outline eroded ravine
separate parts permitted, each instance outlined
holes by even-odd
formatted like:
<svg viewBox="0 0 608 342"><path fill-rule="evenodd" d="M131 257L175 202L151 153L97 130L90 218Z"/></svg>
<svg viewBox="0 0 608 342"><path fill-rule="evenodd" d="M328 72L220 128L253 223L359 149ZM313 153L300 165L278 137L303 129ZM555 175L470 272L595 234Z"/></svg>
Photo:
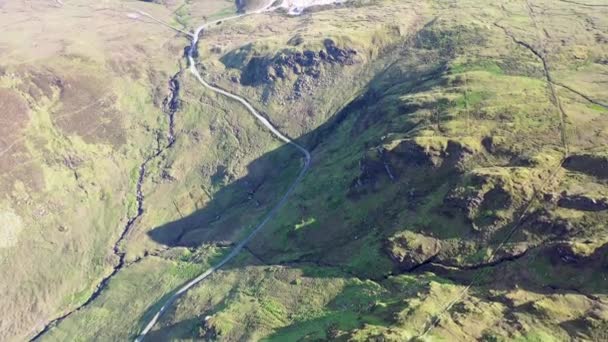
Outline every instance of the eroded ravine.
<svg viewBox="0 0 608 342"><path fill-rule="evenodd" d="M147 169L149 164L174 145L176 140L175 133L175 115L179 108L179 98L180 86L178 78L181 73L181 70L169 80L169 94L163 102L163 112L167 115L168 125L166 137L166 142L158 142L158 146L151 155L145 158L139 167L137 181L135 189L136 202L137 206L135 214L129 218L122 229L119 237L116 241L112 248L113 254L118 258L118 262L113 266L112 272L107 275L96 285L95 289L85 302L75 308L45 324L44 328L35 335L30 341L34 341L38 340L46 333L62 321L91 304L102 292L107 286L110 280L121 270L127 265L125 261L126 252L122 248L122 244L144 212L144 198L143 187L147 174Z"/></svg>

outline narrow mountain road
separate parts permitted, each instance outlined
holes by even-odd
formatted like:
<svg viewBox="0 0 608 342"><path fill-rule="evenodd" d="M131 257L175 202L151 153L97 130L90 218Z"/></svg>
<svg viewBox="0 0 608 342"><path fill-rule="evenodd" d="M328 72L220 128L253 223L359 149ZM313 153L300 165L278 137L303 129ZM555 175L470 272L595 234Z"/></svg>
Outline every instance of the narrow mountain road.
<svg viewBox="0 0 608 342"><path fill-rule="evenodd" d="M197 28L191 38L191 43L187 54L189 65L189 70L205 88L234 100L240 103L263 125L277 138L293 146L301 152L304 157L304 163L298 175L276 205L269 211L261 222L250 232L248 236L237 244L231 252L215 265L177 290L161 307L150 320L135 341L142 341L147 333L151 330L158 320L172 305L178 298L201 281L207 278L230 261L243 250L243 249L251 240L287 202L288 198L300 182L310 166L311 158L310 152L305 148L281 133L245 99L239 96L219 88L211 85L204 80L197 69L194 54L196 50L200 35L207 26L239 18L243 16L273 10L269 5L257 11L227 18L204 24Z"/></svg>

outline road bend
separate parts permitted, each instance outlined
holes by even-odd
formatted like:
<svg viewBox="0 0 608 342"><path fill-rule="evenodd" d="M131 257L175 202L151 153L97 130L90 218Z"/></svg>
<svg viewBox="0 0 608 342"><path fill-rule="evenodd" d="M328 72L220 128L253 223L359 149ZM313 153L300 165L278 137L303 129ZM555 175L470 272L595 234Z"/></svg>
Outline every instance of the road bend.
<svg viewBox="0 0 608 342"><path fill-rule="evenodd" d="M304 158L304 163L298 175L276 205L267 213L262 221L241 241L235 246L233 250L218 263L187 283L176 291L171 297L166 300L160 308L149 321L138 337L134 340L137 342L143 341L146 335L153 327L159 319L172 305L180 296L199 283L210 276L240 253L241 251L252 239L274 216L286 203L289 197L297 186L302 180L310 166L311 156L310 152L305 148L280 132L244 98L214 86L205 81L198 71L194 57L200 35L206 27L229 20L233 20L246 15L263 12L274 9L269 5L259 10L254 12L222 19L199 26L191 36L191 44L187 53L190 71L200 83L204 87L216 93L227 97L242 104L248 111L252 115L277 138L284 142L293 146L303 154Z"/></svg>

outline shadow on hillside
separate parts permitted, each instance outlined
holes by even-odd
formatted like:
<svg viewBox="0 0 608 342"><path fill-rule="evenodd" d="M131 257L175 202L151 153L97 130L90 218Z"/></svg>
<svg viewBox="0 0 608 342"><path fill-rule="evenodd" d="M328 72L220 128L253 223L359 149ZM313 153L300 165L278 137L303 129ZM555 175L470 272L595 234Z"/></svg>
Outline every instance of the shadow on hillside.
<svg viewBox="0 0 608 342"><path fill-rule="evenodd" d="M226 185L222 185L228 176L225 169L220 166L212 177L212 183L222 188L213 195L213 199L204 207L176 221L170 222L147 233L153 240L161 244L171 247L183 246L192 247L204 244L215 244L228 245L237 241L244 230L254 225L269 209L285 191L300 165L298 152L290 146L283 146L262 156L249 164L247 168L247 175Z"/></svg>
<svg viewBox="0 0 608 342"><path fill-rule="evenodd" d="M296 178L303 165L303 154L291 145L285 144L280 147L263 155L250 163L247 167L246 176L227 184L223 183L227 176L225 168L219 167L211 178L213 184L221 187L208 204L192 213L177 220L151 230L148 234L153 240L166 246L173 247L181 246L190 247L206 244L230 245L237 242L243 237L243 233L257 225L279 200ZM348 113L353 111L360 107L361 103L355 101L337 114L325 124L314 130L296 139L296 142L312 151L347 117ZM271 134L263 127L264 133ZM315 168L313 159L311 168Z"/></svg>
<svg viewBox="0 0 608 342"><path fill-rule="evenodd" d="M154 241L169 247L192 247L204 244L217 244L230 246L236 243L263 219L286 191L296 177L302 165L302 154L291 145L283 145L251 162L247 167L247 176L227 184L221 184L226 177L225 171L219 168L211 180L221 188L207 205L182 218L151 230L148 234ZM370 127L379 123L391 113L388 109L378 110L376 105L385 95L386 89L391 89L391 95L401 87L405 87L412 92L425 92L445 80L441 77L445 71L445 64L439 63L436 67L419 71L404 70L391 66L371 80L360 96L348 104L318 128L296 139L297 143L309 149L313 156L311 170L315 169L315 152L348 118L352 123L347 134L349 141L343 141L345 145L351 144ZM366 236L376 234L371 240L382 238L382 232L373 233L369 230L358 231L359 227L349 227L349 232L334 231L329 227L325 229L315 229L313 233L299 232L292 238L299 248L297 255L286 256L280 264L297 267L297 263L311 263L317 267L339 267L341 266L321 262L314 257L307 257L322 250L329 249L337 250L348 259L349 248L365 248ZM251 252L258 254L264 259L272 258L272 253L281 253L285 251L268 251L261 238L251 242ZM150 308L144 317L150 317L163 303L162 299ZM310 277L326 277L327 274L305 271L304 275ZM414 108L397 108L405 115ZM265 239L269 239L269 232L261 231ZM342 271L340 277L355 276ZM371 147L364 144L359 148L363 151ZM229 264L225 268L234 267L241 268L245 265L233 266ZM353 234L358 235L359 239L353 240ZM277 264L272 259L268 264ZM381 177L389 177L383 172ZM383 212L382 217L386 218L387 214ZM297 209L305 211L305 207ZM372 144L378 143L372 139ZM406 129L401 127L392 129ZM318 196L323 200L325 196ZM297 191L291 198L297 195Z"/></svg>
<svg viewBox="0 0 608 342"><path fill-rule="evenodd" d="M190 247L206 244L214 244L231 245L239 241L247 231L258 224L277 202L295 179L302 166L302 154L291 145L283 145L251 162L247 167L247 176L222 186L207 205L184 217L151 230L147 233L154 241L169 247L185 246ZM382 95L381 91L369 85L362 95L347 105L324 124L312 131L296 139L297 143L307 148L313 155L311 170L315 168L315 150L351 115L358 115L356 132L352 132L353 135L360 134L365 128L381 118L375 117L382 114L374 113L367 113L366 108L377 102ZM140 321L142 326L173 293L169 293L149 308ZM162 328L150 334L147 340L162 340L174 326ZM219 186L225 177L225 171L219 168L211 180ZM386 75L380 74L368 84L372 85L383 79L382 87L386 86ZM184 326L200 324L200 322L189 321L175 326L181 330ZM321 274L305 272L307 276L320 278ZM224 268L245 266L233 266L229 264ZM341 277L347 277L346 273L341 272ZM255 263L255 257L247 259Z"/></svg>
<svg viewBox="0 0 608 342"><path fill-rule="evenodd" d="M148 233L153 240L168 247L185 246L198 246L206 243L233 244L243 237L244 233L258 224L285 192L296 176L301 166L301 154L291 146L286 145L267 153L249 164L247 168L247 176L227 184L222 183L226 176L225 171L220 168L212 178L221 189L206 206L178 220L154 229ZM308 148L313 153L312 171L315 167L315 149L337 130L346 119L354 115L351 136L352 141L343 141L344 145L353 143L358 135L365 133L366 129L382 120L384 113L364 110L374 104L385 95L400 95L391 89L400 82L400 74L392 75L389 68L386 73L381 74L371 81L362 95L339 112L323 125L309 133L296 139L298 143ZM496 267L490 274L480 275L481 279L472 289L472 293L482 298L487 298L486 287L509 290L521 288L534 292L543 293L537 284L539 279L535 278L517 277L516 267L519 260L504 268ZM427 90L439 84L445 71L444 64L433 70L422 74L410 76L417 81L411 86L412 92ZM182 321L150 333L148 340L163 340L175 330L194 333L193 328L201 325L202 317ZM429 269L459 285L469 285L475 271L451 271L444 273ZM229 264L224 268L241 270L248 265L266 264L267 258L262 254L258 264L254 256L236 264ZM143 326L171 294L167 294L148 310L140 322ZM326 272L314 272L297 264L286 264L290 267L298 267L303 269L303 275L309 277L328 277ZM317 240L302 243L301 249L310 252ZM320 227L315 234L332 234L329 230ZM256 242L253 254L264 248L264 244ZM347 278L355 275L341 272L335 276ZM334 248L341 248L342 240L334 241ZM326 324L322 319L314 318L312 323ZM306 233L298 235L298 242L307 238ZM298 258L298 262L312 261L304 258ZM332 265L313 264L317 267L327 267ZM554 289L547 289L547 293L559 291ZM372 146L361 146L362 151ZM271 260L268 265L277 264Z"/></svg>
<svg viewBox="0 0 608 342"><path fill-rule="evenodd" d="M243 237L243 232L257 225L286 191L295 178L301 166L301 155L293 146L286 145L267 153L249 164L247 168L247 176L222 187L209 204L193 213L178 220L154 229L148 235L157 242L171 247L182 246L196 246L207 243L233 244ZM297 139L298 143L308 148L313 154L312 171L315 167L314 152L349 116L354 116L353 134L361 134L368 126L383 118L374 117L381 114L373 113L363 110L376 103L383 93L370 85L365 93L347 106L326 123L313 131ZM568 289L545 288L539 287L537 278L515 277L519 273L514 270L518 266L517 261L503 268L497 266L490 274L482 275L479 282L471 290L473 295L486 298L488 285L496 289L511 290L519 288L538 293L551 293L568 291ZM147 340L164 340L177 333L196 337L203 321L203 315L167 326L162 326L148 335ZM338 265L322 264L299 256L296 260L282 265L301 269L303 276L317 278L328 277L328 272L314 272L308 267L302 266L304 262L312 262L311 266L335 270L332 276L345 278L362 276L347 273ZM254 254L265 247L257 240L251 250L241 252L252 254L245 261L241 260L238 264L231 263L223 268L242 270L249 265L260 265L269 266L278 263L267 259L263 254L259 260ZM286 327L276 332L275 337L308 324L328 328L340 319L328 316L314 319ZM459 285L468 285L473 277L477 277L473 271L451 271L446 273L436 272L440 276L448 279ZM151 317L171 294L167 294L147 311L145 318ZM219 182L226 177L221 168L213 178ZM442 71L420 78L425 82L440 75ZM415 89L422 92L435 84L431 83ZM306 249L313 245L315 241L307 241L301 248ZM386 80L386 78L372 80L371 84ZM337 241L335 248L340 248L341 241ZM390 84L383 83L383 87L390 88ZM364 324L357 317L356 324ZM141 319L141 325L145 324L147 320ZM298 241L307 237L299 236ZM323 229L316 229L322 233Z"/></svg>
<svg viewBox="0 0 608 342"><path fill-rule="evenodd" d="M154 241L169 247L183 246L192 247L207 243L232 244L242 237L242 232L255 226L283 195L296 177L302 165L302 154L291 145L285 144L251 162L247 167L246 176L226 184L223 182L228 177L224 168L219 167L211 178L213 184L221 188L208 204L192 213L177 220L151 230L148 234ZM360 96L348 104L334 115L324 124L306 134L295 139L297 143L309 149L313 156L311 169L315 168L315 155L314 150L336 131L349 116L353 117L353 123L349 133L351 141L344 142L345 145L351 144L370 127L383 120L391 111L383 109L379 110L373 106L385 96L394 96L383 94L388 89L407 86L410 91L423 92L446 81L441 77L446 70L444 63L439 63L437 67L417 72L409 70L405 71L393 64L370 81ZM419 108L414 105L398 107L397 111L404 111L404 115ZM362 151L372 146L361 146ZM412 127L400 127L395 129L406 129ZM266 134L272 134L263 128ZM426 106L434 106L431 102ZM379 143L374 140L373 144Z"/></svg>

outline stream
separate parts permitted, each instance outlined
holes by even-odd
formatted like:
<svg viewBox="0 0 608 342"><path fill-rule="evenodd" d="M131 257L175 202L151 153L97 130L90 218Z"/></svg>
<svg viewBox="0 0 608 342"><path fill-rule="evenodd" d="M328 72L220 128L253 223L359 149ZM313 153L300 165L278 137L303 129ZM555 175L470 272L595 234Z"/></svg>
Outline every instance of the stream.
<svg viewBox="0 0 608 342"><path fill-rule="evenodd" d="M137 207L136 213L128 219L112 249L114 255L118 258L118 262L114 266L111 273L105 276L96 286L93 292L86 301L75 308L45 324L44 328L35 335L30 341L37 341L46 333L51 329L76 312L86 307L99 297L102 292L107 286L111 278L115 276L119 271L125 267L125 258L126 252L121 249L121 245L133 228L136 222L144 214L144 196L142 188L145 180L147 166L168 149L172 147L176 141L175 134L175 114L179 108L179 96L180 86L178 78L181 73L181 70L169 80L170 95L163 101L163 110L168 117L168 124L167 141L164 146L159 145L157 149L140 164L138 174L135 192Z"/></svg>

